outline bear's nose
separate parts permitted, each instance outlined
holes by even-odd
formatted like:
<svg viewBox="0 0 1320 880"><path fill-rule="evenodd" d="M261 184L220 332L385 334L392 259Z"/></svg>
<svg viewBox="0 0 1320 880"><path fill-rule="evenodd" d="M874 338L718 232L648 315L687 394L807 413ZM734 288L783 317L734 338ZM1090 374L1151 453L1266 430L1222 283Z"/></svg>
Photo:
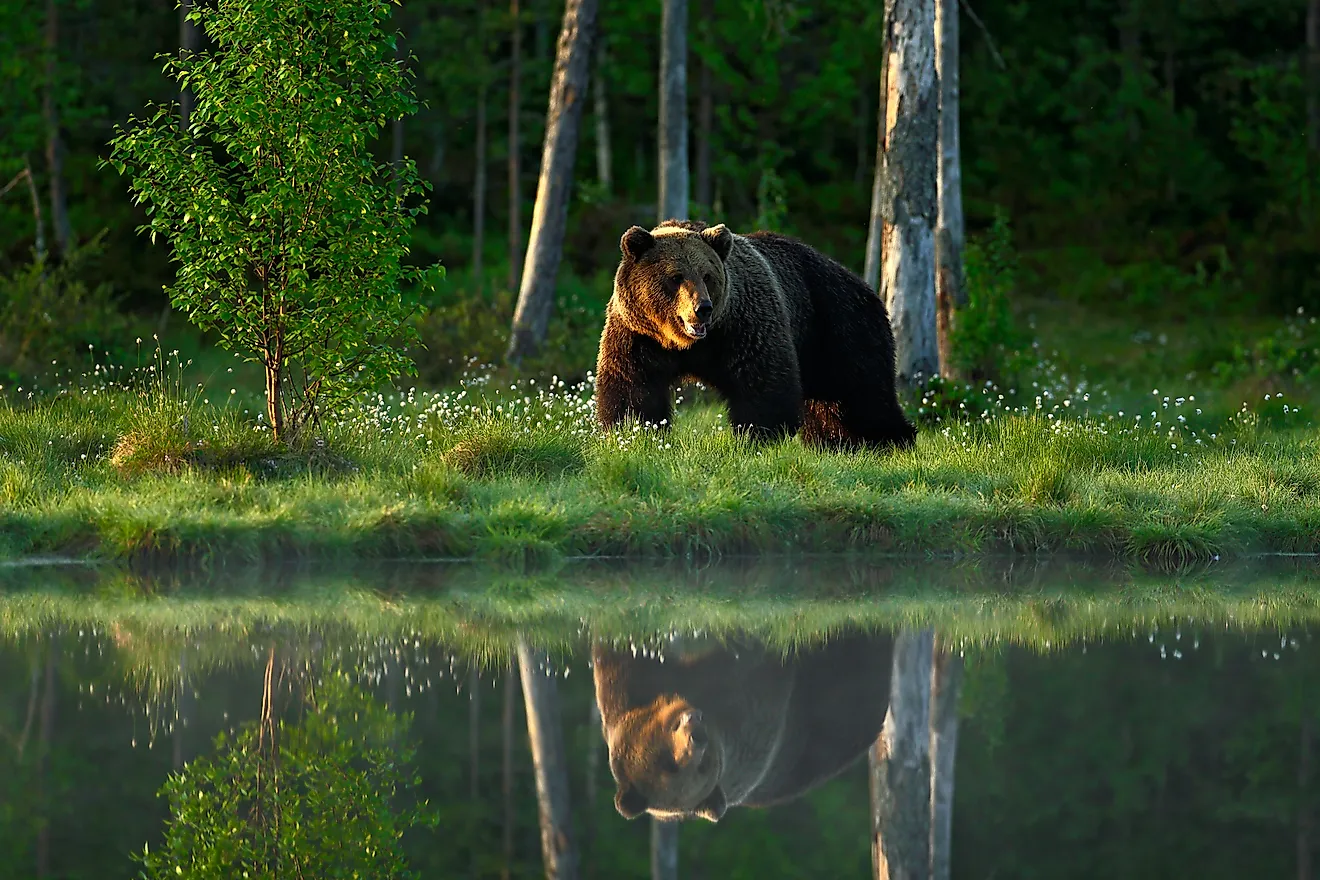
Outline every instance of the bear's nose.
<svg viewBox="0 0 1320 880"><path fill-rule="evenodd" d="M704 323L708 321L713 310L713 307L710 301L703 301L698 306L694 315L698 321Z"/></svg>

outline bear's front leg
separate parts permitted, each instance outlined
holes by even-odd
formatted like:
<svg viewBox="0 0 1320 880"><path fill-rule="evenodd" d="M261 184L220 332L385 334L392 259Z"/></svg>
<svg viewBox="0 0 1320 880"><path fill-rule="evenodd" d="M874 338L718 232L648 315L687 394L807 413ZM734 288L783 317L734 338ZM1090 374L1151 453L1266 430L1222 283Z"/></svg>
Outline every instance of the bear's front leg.
<svg viewBox="0 0 1320 880"><path fill-rule="evenodd" d="M667 427L672 421L672 395L667 383L650 380L639 380L623 376L611 369L598 374L596 384L596 413L599 424L606 429L613 428L630 416L635 417L642 422L657 425L664 423Z"/></svg>
<svg viewBox="0 0 1320 880"><path fill-rule="evenodd" d="M611 318L607 318L598 357L595 393L597 420L604 429L611 429L630 416L651 424L672 423L672 400L673 368L647 342L615 324Z"/></svg>
<svg viewBox="0 0 1320 880"><path fill-rule="evenodd" d="M795 358L785 356L775 357L763 353L761 359L735 371L726 389L720 389L727 402L729 421L735 433L760 441L773 441L796 434L801 426L803 401L800 378Z"/></svg>

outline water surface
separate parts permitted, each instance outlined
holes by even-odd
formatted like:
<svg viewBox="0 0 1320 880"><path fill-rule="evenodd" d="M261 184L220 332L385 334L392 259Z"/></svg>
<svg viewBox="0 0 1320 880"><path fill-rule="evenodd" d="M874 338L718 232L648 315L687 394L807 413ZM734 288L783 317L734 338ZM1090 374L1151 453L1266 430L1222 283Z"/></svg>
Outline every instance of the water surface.
<svg viewBox="0 0 1320 880"><path fill-rule="evenodd" d="M1306 560L1171 576L1063 565L948 565L802 559L705 567L584 565L530 575L464 566L180 573L57 568L0 569L0 877L95 877L185 872L224 876L235 863L270 865L268 876L380 876L405 868L432 877L544 877L520 655L536 689L550 681L565 761L572 829L583 877L650 877L651 819L619 815L649 810L706 814L678 825L679 877L863 877L872 875L866 747L884 718L895 640L927 631L961 670L951 847L953 877L1307 876L1314 853L1316 792L1313 750L1320 666L1312 633L1320 608L1316 563ZM601 731L600 710L618 723L613 759Z"/></svg>

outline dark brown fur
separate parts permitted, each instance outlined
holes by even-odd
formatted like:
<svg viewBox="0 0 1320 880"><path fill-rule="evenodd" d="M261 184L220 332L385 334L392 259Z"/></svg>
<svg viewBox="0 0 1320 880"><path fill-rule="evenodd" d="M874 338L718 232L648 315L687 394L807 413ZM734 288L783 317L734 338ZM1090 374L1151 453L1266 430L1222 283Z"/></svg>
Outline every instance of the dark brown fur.
<svg viewBox="0 0 1320 880"><path fill-rule="evenodd" d="M887 708L892 646L890 636L853 633L784 658L750 642L698 651L667 649L664 662L597 644L592 650L596 692L612 774L617 782L616 809L628 819L646 812L666 818L703 818L717 822L731 805L768 806L798 797L848 767L878 737Z"/></svg>
<svg viewBox="0 0 1320 880"><path fill-rule="evenodd" d="M672 387L684 380L698 380L715 389L727 403L732 427L756 438L774 439L801 431L803 441L833 448L911 446L916 434L898 404L894 382L894 343L888 316L878 297L855 274L801 242L774 233L733 234L722 225L711 227L693 221L667 221L650 232L634 226L621 239L622 256L598 354L596 395L598 420L608 429L629 417L660 425L672 418ZM712 310L708 322L697 321L699 307L706 302ZM685 327L703 324L705 338L694 339Z"/></svg>

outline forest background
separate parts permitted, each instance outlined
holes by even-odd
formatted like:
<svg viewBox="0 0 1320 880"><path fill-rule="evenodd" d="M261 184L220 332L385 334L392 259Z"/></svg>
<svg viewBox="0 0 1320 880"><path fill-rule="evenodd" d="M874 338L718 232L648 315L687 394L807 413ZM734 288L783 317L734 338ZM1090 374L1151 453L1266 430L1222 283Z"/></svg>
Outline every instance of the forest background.
<svg viewBox="0 0 1320 880"><path fill-rule="evenodd" d="M1077 336L1084 356L1149 365L1114 349L1140 345L1142 328L1169 325L1161 345L1188 345L1177 372L1227 373L1262 348L1260 324L1320 306L1320 89L1316 89L1320 12L1303 0L1163 0L1042 4L985 0L964 8L960 59L963 179L969 235L986 231L999 211L1011 218L1019 257L1012 302L1017 313L1044 311L1062 341ZM17 3L0 3L0 184L13 183L0 202L0 370L10 383L91 346L102 361L141 361L134 338L165 329L191 353L209 347L167 309L162 287L174 278L168 247L134 234L145 217L113 170L99 166L115 127L148 103L178 98L155 56L201 40L165 0L108 5L76 0ZM856 270L862 268L874 165L881 50L881 5L847 0L701 0L690 9L688 79L692 213L742 231L768 227L795 234ZM412 245L419 266L440 260L449 272L418 322L421 381L446 385L470 358L497 363L506 347L521 257L531 213L562 2L408 1L395 17L414 68L422 111L390 129L375 147L382 162L407 153L435 188ZM528 369L579 379L591 365L622 229L655 219L660 5L603 0L549 347ZM33 303L27 278L35 248L66 259L70 280L56 300ZM1283 372L1312 367L1306 351L1273 364ZM1092 318L1121 319L1124 332L1106 335Z"/></svg>

